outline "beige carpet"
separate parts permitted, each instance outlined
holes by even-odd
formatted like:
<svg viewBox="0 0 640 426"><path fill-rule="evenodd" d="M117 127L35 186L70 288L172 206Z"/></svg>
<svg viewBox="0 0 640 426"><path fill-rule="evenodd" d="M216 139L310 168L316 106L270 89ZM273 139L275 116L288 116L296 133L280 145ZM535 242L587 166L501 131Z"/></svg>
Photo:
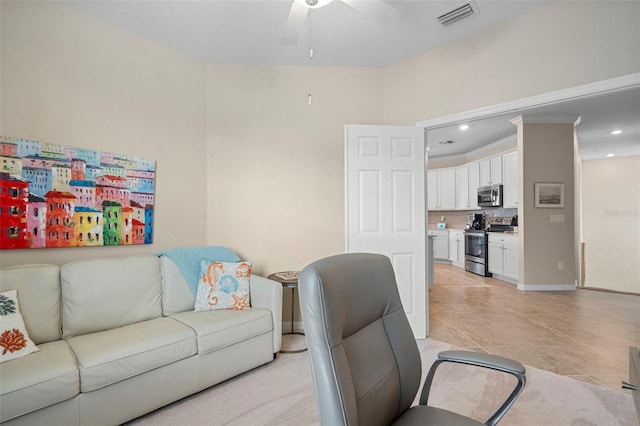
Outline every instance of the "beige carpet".
<svg viewBox="0 0 640 426"><path fill-rule="evenodd" d="M490 285L481 282L467 277L458 273L455 273L446 269L439 268L435 268L434 275L434 282L432 286L457 288L455 287L490 287Z"/></svg>
<svg viewBox="0 0 640 426"><path fill-rule="evenodd" d="M200 393L184 399L141 418L132 421L130 425L235 425L239 426L258 425L317 425L318 420L307 352L293 354L281 354L272 362ZM582 382L527 366L527 384L523 392L499 425L554 426L569 425L636 426L638 423L630 394L612 391L607 388ZM488 370L463 366L443 365L436 376L429 403L484 421L489 417L491 409L486 406L510 391L512 382L506 383L505 376ZM428 339L419 341L423 362L423 376L439 352L452 347L448 344Z"/></svg>

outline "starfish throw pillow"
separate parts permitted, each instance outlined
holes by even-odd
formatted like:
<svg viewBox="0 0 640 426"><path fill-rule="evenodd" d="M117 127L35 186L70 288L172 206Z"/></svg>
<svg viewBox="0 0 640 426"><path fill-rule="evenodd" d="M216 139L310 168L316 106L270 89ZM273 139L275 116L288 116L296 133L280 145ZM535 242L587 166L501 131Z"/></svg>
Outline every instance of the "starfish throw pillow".
<svg viewBox="0 0 640 426"><path fill-rule="evenodd" d="M213 261L202 259L200 263L200 276L194 309L196 311L203 311L221 309L225 309L240 310L250 308L250 280L252 263L248 261L234 262L225 262Z"/></svg>

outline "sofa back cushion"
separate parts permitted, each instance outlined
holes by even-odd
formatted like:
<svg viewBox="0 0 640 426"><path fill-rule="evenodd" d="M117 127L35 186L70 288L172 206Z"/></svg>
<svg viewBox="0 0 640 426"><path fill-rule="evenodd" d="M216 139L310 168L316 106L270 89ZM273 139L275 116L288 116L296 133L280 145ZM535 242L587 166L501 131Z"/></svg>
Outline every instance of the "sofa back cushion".
<svg viewBox="0 0 640 426"><path fill-rule="evenodd" d="M17 290L17 296L19 303L20 311L30 338L36 345L61 339L60 276L60 269L57 265L35 264L27 264L0 269L0 291Z"/></svg>
<svg viewBox="0 0 640 426"><path fill-rule="evenodd" d="M152 255L143 255L114 258L105 258L75 262L64 265L61 269L62 299L62 334L64 338L73 336L102 331L155 318L162 316L162 288L159 258Z"/></svg>
<svg viewBox="0 0 640 426"><path fill-rule="evenodd" d="M193 311L196 296L189 286L182 272L179 268L168 256L162 255L160 259L163 282L163 314L167 316L186 311Z"/></svg>

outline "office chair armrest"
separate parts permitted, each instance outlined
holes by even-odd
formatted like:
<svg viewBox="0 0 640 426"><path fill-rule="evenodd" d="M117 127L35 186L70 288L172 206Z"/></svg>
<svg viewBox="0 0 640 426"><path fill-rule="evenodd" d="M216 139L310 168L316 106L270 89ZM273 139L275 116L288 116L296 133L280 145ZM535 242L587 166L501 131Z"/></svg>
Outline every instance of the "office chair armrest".
<svg viewBox="0 0 640 426"><path fill-rule="evenodd" d="M419 403L421 405L427 405L430 390L435 374L437 367L444 362L449 362L458 363L492 369L514 375L518 381L514 389L505 401L491 417L484 424L494 426L503 417L522 391L526 381L525 373L526 369L520 362L507 358L501 357L496 355L480 353L469 351L453 350L451 351L444 351L438 354L438 358L431 367L425 381Z"/></svg>
<svg viewBox="0 0 640 426"><path fill-rule="evenodd" d="M438 354L438 358L443 359L446 361L462 363L479 366L506 372L514 375L521 374L525 374L525 367L520 362L507 358L495 355L461 350L452 350L450 351L444 351Z"/></svg>

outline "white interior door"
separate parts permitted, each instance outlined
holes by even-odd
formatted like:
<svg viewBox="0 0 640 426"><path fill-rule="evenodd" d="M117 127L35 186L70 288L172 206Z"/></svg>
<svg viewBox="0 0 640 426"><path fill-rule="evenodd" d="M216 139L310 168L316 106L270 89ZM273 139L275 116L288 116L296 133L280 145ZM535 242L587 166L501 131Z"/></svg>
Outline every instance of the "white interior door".
<svg viewBox="0 0 640 426"><path fill-rule="evenodd" d="M393 264L402 303L416 338L425 338L428 333L428 301L426 261L426 201L425 172L426 166L424 129L416 127L358 125L346 125L345 130L345 160L346 252L361 252L378 253L388 256Z"/></svg>

